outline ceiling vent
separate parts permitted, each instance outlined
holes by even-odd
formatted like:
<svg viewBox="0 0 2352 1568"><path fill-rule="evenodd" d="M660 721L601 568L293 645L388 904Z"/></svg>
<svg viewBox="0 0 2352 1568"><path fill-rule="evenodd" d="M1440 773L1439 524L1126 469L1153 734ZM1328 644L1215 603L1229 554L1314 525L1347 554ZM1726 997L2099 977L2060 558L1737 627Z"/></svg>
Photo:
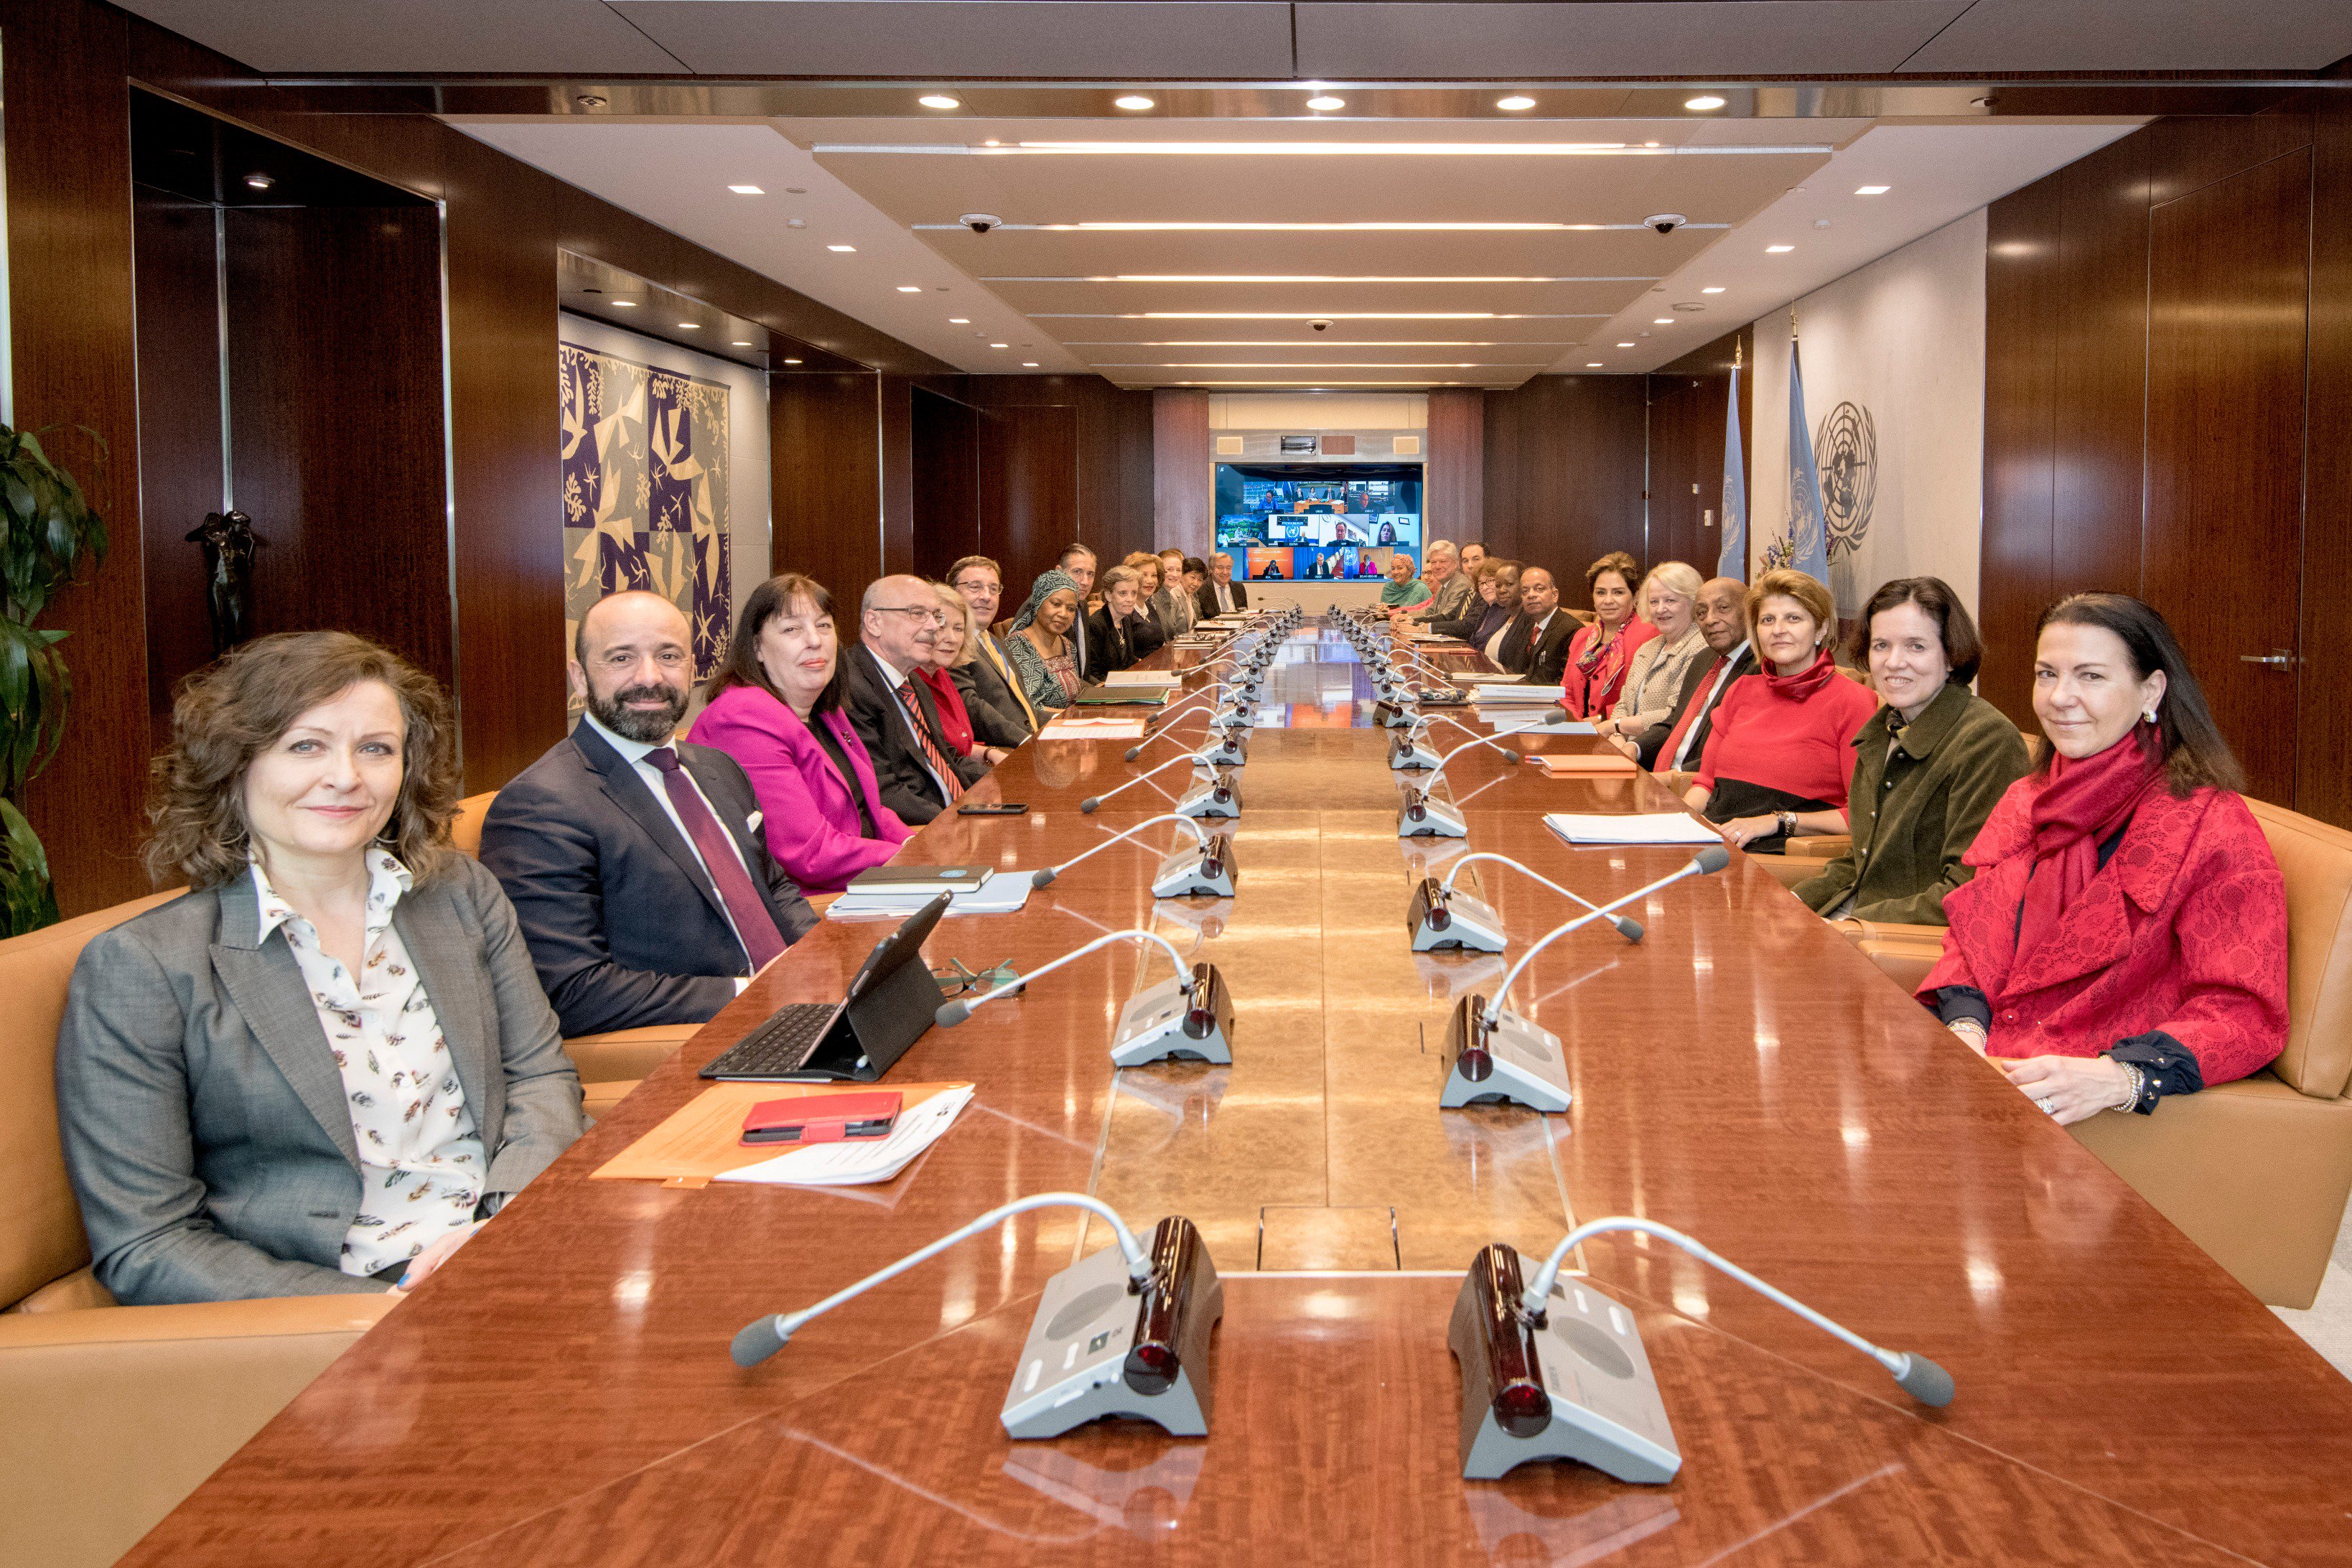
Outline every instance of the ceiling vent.
<svg viewBox="0 0 2352 1568"><path fill-rule="evenodd" d="M1244 438L1238 436L1220 436L1215 438L1215 453L1220 456L1239 456L1244 453Z"/></svg>
<svg viewBox="0 0 2352 1568"><path fill-rule="evenodd" d="M1279 451L1286 456L1318 456L1318 437L1312 435L1282 435L1279 439Z"/></svg>
<svg viewBox="0 0 2352 1568"><path fill-rule="evenodd" d="M1418 456L1421 451L1421 439L1415 436L1400 436L1393 438L1393 454L1400 456Z"/></svg>

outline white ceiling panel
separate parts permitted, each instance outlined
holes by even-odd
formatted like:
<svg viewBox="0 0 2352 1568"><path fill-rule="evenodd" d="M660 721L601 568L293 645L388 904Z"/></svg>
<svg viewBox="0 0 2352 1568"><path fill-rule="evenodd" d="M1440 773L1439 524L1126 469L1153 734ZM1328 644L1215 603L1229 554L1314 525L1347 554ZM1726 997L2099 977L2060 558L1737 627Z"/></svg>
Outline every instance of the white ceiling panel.
<svg viewBox="0 0 2352 1568"><path fill-rule="evenodd" d="M1370 270L1364 236L1347 232L1049 232L998 229L983 237L954 228L921 230L921 237L950 263L976 277L1230 272L1360 275ZM1460 275L1661 277L1706 250L1720 234L1685 229L1665 237L1641 229L1601 232L1423 232L1382 233L1378 237L1379 271L1392 275Z"/></svg>
<svg viewBox="0 0 2352 1568"><path fill-rule="evenodd" d="M1331 79L1440 79L1451 77L1530 80L1577 77L1873 73L1893 70L1968 7L1969 0L1588 0L1569 4L1515 3L1511 0L1423 3L1419 0L1306 0L1295 7L1298 75Z"/></svg>
<svg viewBox="0 0 2352 1568"><path fill-rule="evenodd" d="M1290 8L1277 0L614 0L613 8L699 73L949 78L1001 77L1288 78L1291 74Z"/></svg>
<svg viewBox="0 0 2352 1568"><path fill-rule="evenodd" d="M1650 285L1643 279L1605 284L1537 284L1497 282L1475 275L1459 282L1397 284L1343 281L1307 283L1283 281L1213 283L1168 281L1029 283L982 279L995 295L1026 313L1129 311L1148 307L1152 310L1213 314L1237 311L1336 317L1362 312L1413 313L1437 316L1474 309L1534 316L1566 316L1605 320Z"/></svg>
<svg viewBox="0 0 2352 1568"><path fill-rule="evenodd" d="M2344 0L2259 0L2253 4L2226 4L2217 0L1977 0L1967 12L1903 64L1902 69L1923 72L2316 69L2352 55L2352 5Z"/></svg>
<svg viewBox="0 0 2352 1568"><path fill-rule="evenodd" d="M599 0L122 0L126 10L264 72L445 73L478 72L621 74L678 72L682 64Z"/></svg>

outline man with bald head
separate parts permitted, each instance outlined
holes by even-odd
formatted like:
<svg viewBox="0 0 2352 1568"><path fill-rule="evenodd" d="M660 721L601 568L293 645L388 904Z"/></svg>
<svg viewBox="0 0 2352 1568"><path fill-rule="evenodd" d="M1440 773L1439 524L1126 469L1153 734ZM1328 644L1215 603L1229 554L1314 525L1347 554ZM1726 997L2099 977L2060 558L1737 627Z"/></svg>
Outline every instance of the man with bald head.
<svg viewBox="0 0 2352 1568"><path fill-rule="evenodd" d="M567 678L585 712L572 732L499 792L484 823L479 859L497 876L514 908L541 982L568 1037L653 1025L702 1023L739 994L755 971L814 926L816 918L792 879L769 856L754 792L741 767L725 753L675 739L693 689L692 636L684 614L653 593L622 592L593 605L578 624Z"/></svg>
<svg viewBox="0 0 2352 1568"><path fill-rule="evenodd" d="M947 738L930 689L916 674L929 663L937 636L947 619L935 589L921 577L900 575L880 578L866 589L861 605L858 646L844 651L844 708L874 764L883 804L910 826L929 823L989 771L982 754L961 755Z"/></svg>
<svg viewBox="0 0 2352 1568"><path fill-rule="evenodd" d="M1736 578L1716 577L1703 584L1697 601L1697 625L1710 653L1693 663L1669 719L1629 739L1642 766L1662 772L1696 770L1717 707L1733 681L1758 671L1758 659L1748 640L1745 616L1746 584Z"/></svg>

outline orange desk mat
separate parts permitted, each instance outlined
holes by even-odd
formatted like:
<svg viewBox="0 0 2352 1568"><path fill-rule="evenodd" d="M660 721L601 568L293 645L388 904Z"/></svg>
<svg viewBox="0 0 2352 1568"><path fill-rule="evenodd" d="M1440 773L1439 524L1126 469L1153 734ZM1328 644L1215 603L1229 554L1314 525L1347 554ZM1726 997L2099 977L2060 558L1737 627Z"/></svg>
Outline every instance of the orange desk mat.
<svg viewBox="0 0 2352 1568"><path fill-rule="evenodd" d="M1633 759L1612 750L1605 752L1574 753L1539 753L1527 759L1543 767L1551 777L1629 776L1639 771Z"/></svg>
<svg viewBox="0 0 2352 1568"><path fill-rule="evenodd" d="M743 1121L754 1105L774 1100L896 1088L902 1096L902 1116L940 1093L972 1087L967 1083L919 1083L897 1086L846 1083L777 1083L722 1082L712 1085L594 1172L592 1178L654 1181L682 1186L701 1186L723 1173L770 1161L789 1149L774 1144L748 1149L740 1143Z"/></svg>

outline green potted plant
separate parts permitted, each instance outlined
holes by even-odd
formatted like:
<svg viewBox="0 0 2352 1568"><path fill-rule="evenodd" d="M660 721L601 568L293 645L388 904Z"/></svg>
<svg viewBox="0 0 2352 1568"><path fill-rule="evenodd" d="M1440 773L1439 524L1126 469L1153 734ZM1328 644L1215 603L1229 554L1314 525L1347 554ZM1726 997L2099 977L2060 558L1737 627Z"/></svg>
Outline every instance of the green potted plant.
<svg viewBox="0 0 2352 1568"><path fill-rule="evenodd" d="M26 784L52 760L60 743L71 696L70 676L58 645L68 634L35 626L56 593L70 583L85 553L93 565L103 562L108 542L106 527L71 476L50 463L35 434L0 426L0 937L18 934L55 921L58 910L44 847L20 808Z"/></svg>

